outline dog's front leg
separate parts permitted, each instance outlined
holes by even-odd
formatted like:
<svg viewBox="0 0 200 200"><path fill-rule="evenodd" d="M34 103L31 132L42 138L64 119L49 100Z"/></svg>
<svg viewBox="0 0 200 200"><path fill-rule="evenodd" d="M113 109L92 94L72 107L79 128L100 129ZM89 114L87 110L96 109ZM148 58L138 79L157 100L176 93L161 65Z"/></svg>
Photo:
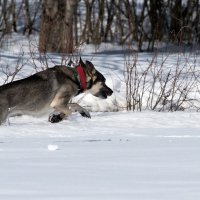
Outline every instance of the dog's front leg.
<svg viewBox="0 0 200 200"><path fill-rule="evenodd" d="M52 123L57 123L63 120L66 116L64 113L61 113L57 114L53 113L49 115L49 117L48 121Z"/></svg>
<svg viewBox="0 0 200 200"><path fill-rule="evenodd" d="M76 103L69 103L68 106L69 110L73 111L71 112L76 112L77 111L84 117L91 118L91 116L89 112L78 104Z"/></svg>
<svg viewBox="0 0 200 200"><path fill-rule="evenodd" d="M79 105L75 103L70 103L68 104L66 105L68 106L61 106L61 105L54 107L56 110L60 112L59 114L55 114L53 113L49 116L49 120L48 121L52 123L56 123L61 121L68 116L73 112L77 112L77 111L84 117L91 118L90 113L85 109Z"/></svg>
<svg viewBox="0 0 200 200"><path fill-rule="evenodd" d="M69 116L72 112L68 107L68 103L71 98L70 92L69 92L67 87L64 87L59 90L61 91L58 91L50 105L53 108L58 112L58 114L52 113L49 117L49 122L54 123L56 123L62 121L65 117Z"/></svg>

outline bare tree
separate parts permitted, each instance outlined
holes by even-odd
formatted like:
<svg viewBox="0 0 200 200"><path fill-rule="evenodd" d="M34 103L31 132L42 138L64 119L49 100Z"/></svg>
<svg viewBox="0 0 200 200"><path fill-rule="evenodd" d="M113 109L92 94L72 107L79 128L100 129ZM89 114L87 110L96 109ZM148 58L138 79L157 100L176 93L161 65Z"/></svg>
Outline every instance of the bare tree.
<svg viewBox="0 0 200 200"><path fill-rule="evenodd" d="M12 21L12 25L14 32L17 32L17 21L15 9L16 9L15 6L16 8L15 1L13 0L11 0L11 4L10 2L11 6L10 4L11 9Z"/></svg>
<svg viewBox="0 0 200 200"><path fill-rule="evenodd" d="M41 25L40 33L39 46L39 51L42 52L49 52L68 53L72 53L73 51L73 18L74 10L76 9L77 5L77 0L44 0L43 3L43 9Z"/></svg>
<svg viewBox="0 0 200 200"><path fill-rule="evenodd" d="M141 1L131 0L44 0L38 0L34 1L26 0L0 0L0 41L7 34L11 33L12 31L28 35L32 34L34 30L40 33L39 48L40 52L56 52L69 53L73 52L78 45L84 42L98 45L102 42L114 42L122 45L126 44L130 45L134 44L136 50L141 51L146 50L153 51L160 40L167 43L169 42L181 45L186 44L192 45L200 44L200 0L146 0ZM38 26L40 23L40 29Z"/></svg>
<svg viewBox="0 0 200 200"><path fill-rule="evenodd" d="M8 0L3 0L2 3L1 18L2 18L1 27L3 34L4 35L11 32L11 27L9 19L10 17L10 12L9 5L7 1Z"/></svg>
<svg viewBox="0 0 200 200"><path fill-rule="evenodd" d="M83 1L85 2L86 12L86 17L83 31L82 35L82 39L86 41L88 44L91 40L92 36L92 13L93 5L95 1L96 0L90 0L92 1L87 0Z"/></svg>

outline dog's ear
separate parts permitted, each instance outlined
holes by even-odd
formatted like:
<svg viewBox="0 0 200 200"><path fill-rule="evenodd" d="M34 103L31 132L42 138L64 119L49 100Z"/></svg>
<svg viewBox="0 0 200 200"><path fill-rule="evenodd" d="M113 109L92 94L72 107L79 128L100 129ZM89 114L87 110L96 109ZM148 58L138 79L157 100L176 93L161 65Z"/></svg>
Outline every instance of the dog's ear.
<svg viewBox="0 0 200 200"><path fill-rule="evenodd" d="M84 61L83 63L81 56L79 62L79 63L81 66L85 66Z"/></svg>
<svg viewBox="0 0 200 200"><path fill-rule="evenodd" d="M71 57L67 65L69 67L75 66L74 65L74 63L71 59Z"/></svg>
<svg viewBox="0 0 200 200"><path fill-rule="evenodd" d="M95 67L94 66L90 61L86 60L86 67L88 72L93 75L96 73Z"/></svg>

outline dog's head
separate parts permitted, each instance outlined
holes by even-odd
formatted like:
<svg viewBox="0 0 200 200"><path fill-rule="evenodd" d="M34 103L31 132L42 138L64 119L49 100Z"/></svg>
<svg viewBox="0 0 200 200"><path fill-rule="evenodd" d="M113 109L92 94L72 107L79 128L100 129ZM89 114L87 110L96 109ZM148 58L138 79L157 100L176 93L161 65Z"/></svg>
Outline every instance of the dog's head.
<svg viewBox="0 0 200 200"><path fill-rule="evenodd" d="M84 64L80 58L80 65L82 66L86 76L86 91L97 97L104 99L105 99L109 96L111 96L113 92L106 84L106 80L104 76L98 71L96 70L94 66L90 61L86 61Z"/></svg>

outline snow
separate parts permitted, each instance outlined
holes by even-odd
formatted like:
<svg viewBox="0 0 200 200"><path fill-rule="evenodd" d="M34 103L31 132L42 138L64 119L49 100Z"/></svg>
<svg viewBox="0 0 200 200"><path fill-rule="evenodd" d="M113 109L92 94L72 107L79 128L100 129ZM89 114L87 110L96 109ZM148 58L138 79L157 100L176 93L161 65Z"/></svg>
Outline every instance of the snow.
<svg viewBox="0 0 200 200"><path fill-rule="evenodd" d="M92 119L87 119L83 118L77 114L72 115L69 119L58 124L49 124L45 118L37 119L25 116L10 120L11 126L0 126L0 158L1 162L0 171L0 198L8 200L13 199L17 200L30 199L87 199L154 199L169 199L180 200L199 199L200 195L200 162L199 158L200 150L200 124L199 126L200 117L198 113L186 113L182 112L170 113L144 112L140 113L125 112L92 113Z"/></svg>
<svg viewBox="0 0 200 200"><path fill-rule="evenodd" d="M54 144L49 144L48 147L49 152L50 151L54 151L59 149L59 146Z"/></svg>
<svg viewBox="0 0 200 200"><path fill-rule="evenodd" d="M191 111L183 112L155 112L151 111L133 112L124 111L125 103L125 85L123 81L124 55L120 47L106 45L95 53L91 47L83 47L82 54L83 60L92 60L98 70L106 76L108 85L114 89L114 95L106 100L101 100L90 95L84 95L74 100L91 111L91 119L84 118L75 113L67 119L57 124L51 124L47 121L48 115L37 118L29 116L14 117L9 119L9 124L0 127L0 199L5 200L94 200L194 200L200 199L200 158L200 116L198 112ZM16 41L11 48L0 53L0 63L3 68L7 63L14 70L19 53L19 45ZM16 78L21 78L34 73L34 68L30 61L30 55L25 41L23 41L24 52L23 59L28 60L20 73ZM150 54L143 53L140 58L143 65L147 64ZM56 55L51 55L55 62L59 63L60 56ZM176 55L169 59L170 63L175 63ZM1 83L5 80L4 74L0 71ZM54 64L49 61L51 66Z"/></svg>

